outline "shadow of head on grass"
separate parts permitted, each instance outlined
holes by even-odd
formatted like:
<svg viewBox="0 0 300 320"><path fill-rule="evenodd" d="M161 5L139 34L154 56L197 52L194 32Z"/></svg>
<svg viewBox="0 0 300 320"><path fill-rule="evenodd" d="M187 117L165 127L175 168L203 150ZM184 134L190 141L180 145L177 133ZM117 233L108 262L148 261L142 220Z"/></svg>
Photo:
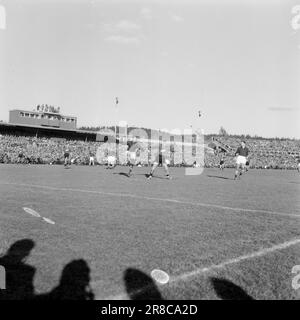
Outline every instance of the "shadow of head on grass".
<svg viewBox="0 0 300 320"><path fill-rule="evenodd" d="M22 239L13 243L4 255L0 257L0 266L5 270L5 289L0 289L0 300L83 300L90 300L94 299L94 295L90 287L90 269L86 261L82 259L74 260L65 265L61 275L59 285L50 292L43 294L36 295L33 282L36 268L26 263L26 261L35 245L34 241L30 239Z"/></svg>
<svg viewBox="0 0 300 320"><path fill-rule="evenodd" d="M23 239L19 240L12 244L5 254L0 258L0 264L4 269L6 278L5 289L0 291L0 300L21 300L30 299L34 296L34 291L33 280L36 269L32 266L26 263L26 259L30 254L31 251L34 247L34 241L30 239Z"/></svg>
<svg viewBox="0 0 300 320"><path fill-rule="evenodd" d="M94 300L94 294L90 287L90 269L86 261L82 259L72 261L65 266L62 272L60 280L59 285L55 288L49 293L41 296L40 298L44 300Z"/></svg>
<svg viewBox="0 0 300 320"><path fill-rule="evenodd" d="M222 299L223 300L254 300L253 298L246 293L243 289L231 282L225 279L215 278L211 278L211 282L216 293L218 297Z"/></svg>
<svg viewBox="0 0 300 320"><path fill-rule="evenodd" d="M151 277L140 271L136 269L132 268L128 268L124 274L124 280L127 293L131 300L164 300L160 293Z"/></svg>

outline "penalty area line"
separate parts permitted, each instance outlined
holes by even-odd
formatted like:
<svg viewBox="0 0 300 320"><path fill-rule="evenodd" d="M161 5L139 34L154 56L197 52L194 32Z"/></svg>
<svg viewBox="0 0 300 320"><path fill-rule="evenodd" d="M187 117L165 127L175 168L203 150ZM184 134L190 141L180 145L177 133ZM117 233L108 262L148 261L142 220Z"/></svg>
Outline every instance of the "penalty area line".
<svg viewBox="0 0 300 320"><path fill-rule="evenodd" d="M273 215L291 217L300 218L300 214L272 211L260 209L253 209L239 208L206 203L196 202L192 202L181 200L165 198L152 197L142 196L134 194L122 193L117 193L101 191L80 189L68 188L63 188L47 186L42 185L11 183L4 183L0 182L0 184L5 185L10 185L22 187L24 186L33 188L37 188L58 191L76 192L85 193L104 195L115 197L123 197L146 200L155 201L174 203L183 204L187 205L194 206L209 208L214 208L222 210L229 210L237 212L242 212L270 214Z"/></svg>
<svg viewBox="0 0 300 320"><path fill-rule="evenodd" d="M275 245L271 247L262 249L257 251L224 261L218 264L213 264L207 267L201 268L196 269L192 271L183 273L177 276L170 276L169 284L171 285L181 281L187 281L191 278L207 273L211 272L217 269L222 269L229 265L237 264L243 261L248 260L254 259L277 251L286 249L292 246L300 244L300 239L292 239L294 240L287 241L280 244ZM116 295L105 298L105 300L124 300L128 299L128 295L126 293L122 293ZM137 293L148 290L149 286L137 290ZM98 299L101 300L100 296Z"/></svg>
<svg viewBox="0 0 300 320"><path fill-rule="evenodd" d="M182 280L185 280L191 277L197 276L199 274L208 272L212 271L216 269L220 269L224 268L229 265L236 264L237 264L245 260L248 260L267 255L268 254L291 247L292 246L300 244L300 239L292 239L294 240L287 241L283 243L267 248L262 249L251 253L240 256L239 257L227 260L218 264L214 264L209 266L210 267L201 268L170 278L170 283Z"/></svg>

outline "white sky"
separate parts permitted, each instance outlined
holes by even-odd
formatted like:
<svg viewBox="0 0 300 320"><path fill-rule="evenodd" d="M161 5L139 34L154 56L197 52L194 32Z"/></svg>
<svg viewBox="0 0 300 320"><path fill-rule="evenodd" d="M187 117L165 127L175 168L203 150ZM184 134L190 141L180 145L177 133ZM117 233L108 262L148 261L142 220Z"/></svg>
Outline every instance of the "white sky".
<svg viewBox="0 0 300 320"><path fill-rule="evenodd" d="M123 119L133 125L157 128L203 128L206 133L218 132L221 125L230 133L300 138L300 99L299 88L300 28L293 28L291 22L295 15L291 11L298 1L278 0L245 1L212 0L165 1L37 0L0 0L0 21L1 7L5 8L6 18L5 28L0 24L0 119L8 121L8 110L15 108L33 109L37 104L49 104L61 107L62 113L78 116L78 125L107 125ZM119 98L118 112L114 106L115 97ZM197 110L202 110L204 116L197 118Z"/></svg>

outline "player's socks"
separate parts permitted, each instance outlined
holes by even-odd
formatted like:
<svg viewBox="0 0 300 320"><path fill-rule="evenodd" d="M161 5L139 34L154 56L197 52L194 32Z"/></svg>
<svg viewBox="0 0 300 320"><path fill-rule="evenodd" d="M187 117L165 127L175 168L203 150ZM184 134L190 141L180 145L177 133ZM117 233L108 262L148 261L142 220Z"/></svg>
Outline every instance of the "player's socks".
<svg viewBox="0 0 300 320"><path fill-rule="evenodd" d="M235 174L234 179L235 181L238 177L238 172L236 171Z"/></svg>

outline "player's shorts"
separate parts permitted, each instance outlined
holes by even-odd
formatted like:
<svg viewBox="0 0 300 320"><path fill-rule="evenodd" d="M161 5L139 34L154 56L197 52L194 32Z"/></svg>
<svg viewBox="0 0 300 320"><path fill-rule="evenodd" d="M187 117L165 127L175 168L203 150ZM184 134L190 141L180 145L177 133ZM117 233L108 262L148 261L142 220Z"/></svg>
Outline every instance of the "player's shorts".
<svg viewBox="0 0 300 320"><path fill-rule="evenodd" d="M136 165L136 159L137 157L135 152L128 152L128 164L134 165L135 163Z"/></svg>
<svg viewBox="0 0 300 320"><path fill-rule="evenodd" d="M114 156L108 156L107 158L108 164L113 165L116 163L116 157Z"/></svg>
<svg viewBox="0 0 300 320"><path fill-rule="evenodd" d="M91 156L89 159L92 163L94 161L94 157Z"/></svg>
<svg viewBox="0 0 300 320"><path fill-rule="evenodd" d="M64 158L69 158L70 154L66 152L65 154L64 152Z"/></svg>
<svg viewBox="0 0 300 320"><path fill-rule="evenodd" d="M238 165L242 165L240 164L245 165L246 165L247 160L246 157L242 156L239 155L236 160L236 164Z"/></svg>
<svg viewBox="0 0 300 320"><path fill-rule="evenodd" d="M220 160L220 165L223 165L224 164L224 160Z"/></svg>

